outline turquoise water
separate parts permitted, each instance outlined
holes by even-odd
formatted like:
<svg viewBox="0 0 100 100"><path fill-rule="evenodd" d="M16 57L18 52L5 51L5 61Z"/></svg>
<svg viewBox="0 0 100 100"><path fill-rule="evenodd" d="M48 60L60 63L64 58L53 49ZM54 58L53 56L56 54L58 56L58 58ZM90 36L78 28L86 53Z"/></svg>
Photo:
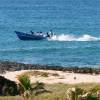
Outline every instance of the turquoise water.
<svg viewBox="0 0 100 100"><path fill-rule="evenodd" d="M99 67L100 65L100 1L98 0L45 0L0 0L0 60L5 60L21 62L27 63L38 64L63 65L61 66L88 66ZM23 41L19 40L14 32L16 30L25 32L29 32L30 30L37 31L41 31L46 32L50 30L51 29L52 29L56 35L50 40L36 41Z"/></svg>

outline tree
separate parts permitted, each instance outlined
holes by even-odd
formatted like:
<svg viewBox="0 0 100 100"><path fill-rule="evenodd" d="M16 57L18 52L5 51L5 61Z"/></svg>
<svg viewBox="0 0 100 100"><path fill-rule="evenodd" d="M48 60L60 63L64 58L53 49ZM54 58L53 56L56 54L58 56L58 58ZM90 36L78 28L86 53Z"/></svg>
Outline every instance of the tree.
<svg viewBox="0 0 100 100"><path fill-rule="evenodd" d="M32 90L30 80L28 76L26 75L22 75L18 77L19 83L19 90L22 97L23 95L24 100L28 100L31 96L32 94Z"/></svg>

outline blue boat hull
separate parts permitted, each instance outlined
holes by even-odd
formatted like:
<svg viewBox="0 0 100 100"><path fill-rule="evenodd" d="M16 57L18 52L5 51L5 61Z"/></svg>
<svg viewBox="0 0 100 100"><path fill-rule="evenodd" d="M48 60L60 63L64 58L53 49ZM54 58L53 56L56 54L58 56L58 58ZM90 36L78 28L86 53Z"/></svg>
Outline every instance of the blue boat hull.
<svg viewBox="0 0 100 100"><path fill-rule="evenodd" d="M47 36L43 36L43 34L29 34L17 31L15 31L15 32L20 40L40 40L47 39Z"/></svg>

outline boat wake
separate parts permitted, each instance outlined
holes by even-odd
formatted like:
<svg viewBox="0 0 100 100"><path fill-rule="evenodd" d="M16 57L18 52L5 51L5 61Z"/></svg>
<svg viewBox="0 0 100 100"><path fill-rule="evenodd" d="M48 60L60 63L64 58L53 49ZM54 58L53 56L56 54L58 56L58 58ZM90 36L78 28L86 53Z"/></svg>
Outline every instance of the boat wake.
<svg viewBox="0 0 100 100"><path fill-rule="evenodd" d="M86 34L80 36L70 35L60 34L62 35L55 35L50 39L48 40L57 41L100 41L100 37L96 37Z"/></svg>

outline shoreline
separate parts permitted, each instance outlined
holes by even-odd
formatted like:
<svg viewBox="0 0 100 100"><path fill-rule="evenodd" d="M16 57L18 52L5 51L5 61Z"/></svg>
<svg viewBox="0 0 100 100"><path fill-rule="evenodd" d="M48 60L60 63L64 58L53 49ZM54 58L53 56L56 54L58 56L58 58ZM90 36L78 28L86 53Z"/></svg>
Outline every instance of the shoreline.
<svg viewBox="0 0 100 100"><path fill-rule="evenodd" d="M73 73L71 72L76 73L91 74L100 74L100 68L86 67L82 67L74 66L76 67L67 66L65 67L61 66L57 65L59 66L47 65L33 64L27 64L15 62L7 61L0 61L0 73L5 73L7 71L13 71L28 70L34 69L39 70L50 70L63 71L67 71Z"/></svg>
<svg viewBox="0 0 100 100"><path fill-rule="evenodd" d="M46 84L53 84L57 83L72 84L89 83L100 83L100 68L91 68L85 67L81 68L75 67L70 67L54 66L45 65L27 64L19 63L6 61L2 61L1 63L0 61L0 76L2 76L12 81L16 81L14 82L18 83L17 76L20 75L29 75L31 82L32 83L38 82L42 82Z"/></svg>

